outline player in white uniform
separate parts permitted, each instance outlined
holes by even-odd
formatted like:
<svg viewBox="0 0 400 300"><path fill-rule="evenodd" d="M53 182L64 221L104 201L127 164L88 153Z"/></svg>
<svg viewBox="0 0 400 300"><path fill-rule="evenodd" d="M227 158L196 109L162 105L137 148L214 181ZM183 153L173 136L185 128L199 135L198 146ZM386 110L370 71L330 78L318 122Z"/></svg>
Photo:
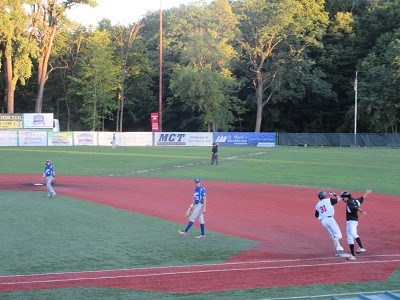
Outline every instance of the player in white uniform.
<svg viewBox="0 0 400 300"><path fill-rule="evenodd" d="M112 140L111 144L113 149L117 148L116 147L116 134L117 133L113 132Z"/></svg>
<svg viewBox="0 0 400 300"><path fill-rule="evenodd" d="M341 231L334 217L335 211L333 205L337 204L338 198L336 193L329 193L336 198L328 198L326 191L321 190L318 194L319 201L316 205L315 215L321 223L330 236L331 240L335 247L337 252L336 255L338 256L342 256L344 248L340 245L339 241L342 237Z"/></svg>

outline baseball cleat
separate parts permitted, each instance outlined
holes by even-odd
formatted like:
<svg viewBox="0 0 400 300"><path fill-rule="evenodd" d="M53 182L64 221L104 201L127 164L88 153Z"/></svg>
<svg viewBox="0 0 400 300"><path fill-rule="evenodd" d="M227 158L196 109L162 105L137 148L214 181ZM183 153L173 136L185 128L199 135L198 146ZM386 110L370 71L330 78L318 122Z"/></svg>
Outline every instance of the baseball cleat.
<svg viewBox="0 0 400 300"><path fill-rule="evenodd" d="M342 257L343 253L344 252L340 250L336 252L338 253L335 254L335 256L340 257Z"/></svg>
<svg viewBox="0 0 400 300"><path fill-rule="evenodd" d="M178 230L178 233L181 235L185 235L188 234L184 231Z"/></svg>
<svg viewBox="0 0 400 300"><path fill-rule="evenodd" d="M361 253L366 252L366 249L364 248L359 247L356 252L357 253Z"/></svg>
<svg viewBox="0 0 400 300"><path fill-rule="evenodd" d="M347 256L347 260L356 260L356 257L352 255L348 257Z"/></svg>
<svg viewBox="0 0 400 300"><path fill-rule="evenodd" d="M207 237L204 235L200 235L195 237L197 239L203 239Z"/></svg>

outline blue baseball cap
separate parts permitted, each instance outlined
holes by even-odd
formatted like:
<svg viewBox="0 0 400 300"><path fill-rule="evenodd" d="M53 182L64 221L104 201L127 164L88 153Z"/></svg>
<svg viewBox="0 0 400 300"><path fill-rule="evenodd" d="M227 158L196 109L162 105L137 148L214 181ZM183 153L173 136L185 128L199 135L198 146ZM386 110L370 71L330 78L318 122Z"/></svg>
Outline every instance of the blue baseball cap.
<svg viewBox="0 0 400 300"><path fill-rule="evenodd" d="M194 181L196 183L200 183L200 178L195 178Z"/></svg>

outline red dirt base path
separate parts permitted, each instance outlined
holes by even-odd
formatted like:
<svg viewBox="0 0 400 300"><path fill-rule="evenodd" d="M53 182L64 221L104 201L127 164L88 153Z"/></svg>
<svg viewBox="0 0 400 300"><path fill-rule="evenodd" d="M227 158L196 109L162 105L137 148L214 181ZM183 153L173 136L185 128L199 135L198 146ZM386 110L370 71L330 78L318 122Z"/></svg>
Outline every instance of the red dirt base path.
<svg viewBox="0 0 400 300"><path fill-rule="evenodd" d="M400 208L400 198L392 196L373 194L366 199L363 205L368 214L360 219L359 233L368 252L361 255L354 261L333 257L334 249L326 233L314 216L317 189L301 187L221 182L209 182L205 180L201 183L207 188L208 202L206 217L206 229L256 241L261 244L232 258L223 263L210 265L130 269L126 270L101 270L89 272L0 276L0 291L33 290L67 287L94 286L135 289L140 290L183 293L258 288L380 280L386 280L394 270L400 267L400 223L398 219ZM194 185L190 180L100 177L58 176L56 190L59 195L64 195L161 218L186 225L182 215L190 200ZM31 190L44 191L45 187L34 187L33 183L38 181L38 175L0 175L0 190ZM340 203L336 207L336 218L345 236L345 216L344 205ZM193 228L187 238L193 238L199 229ZM340 241L347 251L348 248L345 237ZM351 192L357 198L363 192ZM155 201L162 198L168 201Z"/></svg>

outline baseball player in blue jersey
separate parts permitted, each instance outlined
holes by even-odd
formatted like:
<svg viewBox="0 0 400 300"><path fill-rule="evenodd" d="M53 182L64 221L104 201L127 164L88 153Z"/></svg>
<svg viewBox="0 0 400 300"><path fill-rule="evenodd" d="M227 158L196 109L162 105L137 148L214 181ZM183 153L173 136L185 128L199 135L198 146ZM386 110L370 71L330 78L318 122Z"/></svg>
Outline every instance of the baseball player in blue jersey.
<svg viewBox="0 0 400 300"><path fill-rule="evenodd" d="M359 246L356 253L362 253L367 251L363 246L360 238L357 232L358 222L358 211L362 215L366 215L366 212L360 207L363 202L368 195L373 192L368 188L362 197L356 198L352 198L351 194L347 191L342 192L341 196L342 200L346 203L346 219L347 223L346 227L347 241L349 245L351 253L351 256L346 259L351 260L356 260L355 254L354 241L355 240Z"/></svg>
<svg viewBox="0 0 400 300"><path fill-rule="evenodd" d="M55 196L56 194L52 186L52 182L54 178L55 180L55 168L52 164L50 160L46 160L46 164L44 170L42 181L46 178L47 196L48 197L50 198Z"/></svg>
<svg viewBox="0 0 400 300"><path fill-rule="evenodd" d="M337 252L336 256L342 256L344 249L340 244L339 241L342 237L341 231L334 217L335 211L333 206L338 203L338 198L335 192L330 193L334 198L328 197L326 191L322 190L318 192L318 196L319 200L315 207L316 208L315 212L315 216L321 223L321 224L328 233L335 247Z"/></svg>
<svg viewBox="0 0 400 300"><path fill-rule="evenodd" d="M201 235L195 237L200 239L205 238L205 227L204 214L206 211L206 189L200 185L200 178L195 178L194 181L195 185L193 202L188 209L191 210L191 214L188 214L189 222L187 225L185 230L178 230L179 234L185 236L189 230L192 226L196 218L197 218L200 224Z"/></svg>

